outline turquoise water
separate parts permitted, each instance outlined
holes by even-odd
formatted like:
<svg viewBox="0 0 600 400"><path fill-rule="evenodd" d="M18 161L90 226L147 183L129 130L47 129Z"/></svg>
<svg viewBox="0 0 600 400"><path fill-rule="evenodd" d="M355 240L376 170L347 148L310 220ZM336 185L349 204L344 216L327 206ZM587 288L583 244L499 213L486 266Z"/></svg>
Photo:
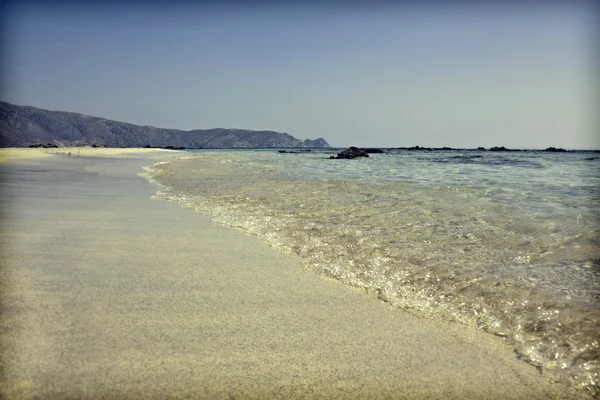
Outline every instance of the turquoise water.
<svg viewBox="0 0 600 400"><path fill-rule="evenodd" d="M521 152L441 151L430 152L396 151L355 160L328 160L333 151L322 150L299 154L247 151L200 151L148 168L147 177L161 188L156 197L175 201L194 210L212 215L213 221L257 236L279 250L299 254L307 268L369 292L392 305L427 317L449 319L474 326L507 339L522 359L539 367L549 378L594 391L600 383L600 154L589 152L559 153Z"/></svg>

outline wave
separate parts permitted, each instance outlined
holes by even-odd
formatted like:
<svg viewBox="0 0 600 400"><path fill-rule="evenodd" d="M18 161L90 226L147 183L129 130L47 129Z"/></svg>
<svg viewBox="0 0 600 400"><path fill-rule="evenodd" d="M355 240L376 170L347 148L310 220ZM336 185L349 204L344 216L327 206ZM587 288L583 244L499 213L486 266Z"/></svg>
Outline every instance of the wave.
<svg viewBox="0 0 600 400"><path fill-rule="evenodd" d="M600 246L600 238L594 208L572 219L570 212L547 215L527 213L508 202L494 202L495 194L486 189L417 186L398 183L375 184L326 175L306 177L287 173L286 166L251 156L221 154L181 159L147 168L146 177L161 188L155 198L175 201L188 208L212 215L214 222L253 234L280 250L300 255L306 268L360 288L395 306L429 317L440 317L476 326L486 331L507 338L522 359L538 367L550 378L591 390L598 386L600 314L600 264L597 250Z"/></svg>

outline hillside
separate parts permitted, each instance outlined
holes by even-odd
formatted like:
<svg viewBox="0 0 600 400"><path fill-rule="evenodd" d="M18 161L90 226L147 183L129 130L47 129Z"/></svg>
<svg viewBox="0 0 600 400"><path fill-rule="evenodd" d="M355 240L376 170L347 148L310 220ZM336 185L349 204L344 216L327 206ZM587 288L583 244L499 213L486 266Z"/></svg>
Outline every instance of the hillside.
<svg viewBox="0 0 600 400"><path fill-rule="evenodd" d="M25 147L38 144L52 144L60 147L69 146L141 147L148 146L157 147L214 148L264 148L297 147L330 147L322 137L315 140L307 139L303 141L285 133L270 131L257 131L241 129L227 129L219 128L202 130L198 129L189 131L142 126L75 113L58 111L51 111L28 106L20 106L0 101L0 147Z"/></svg>

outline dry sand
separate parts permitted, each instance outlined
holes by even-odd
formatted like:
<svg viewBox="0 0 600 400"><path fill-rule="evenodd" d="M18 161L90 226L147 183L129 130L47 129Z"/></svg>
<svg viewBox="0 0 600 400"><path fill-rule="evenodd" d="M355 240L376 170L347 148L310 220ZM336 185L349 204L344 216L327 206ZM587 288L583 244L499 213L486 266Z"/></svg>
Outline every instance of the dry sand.
<svg viewBox="0 0 600 400"><path fill-rule="evenodd" d="M164 201L150 200L155 189L136 173L155 161L150 154L137 153L125 158L57 156L0 164L2 261L0 280L1 347L0 398L113 398L117 399L188 398L279 398L518 399L582 398L584 394L547 381L535 368L523 362L498 338L448 322L418 319L359 292L304 270L294 256L277 252L254 237L210 223L209 218Z"/></svg>

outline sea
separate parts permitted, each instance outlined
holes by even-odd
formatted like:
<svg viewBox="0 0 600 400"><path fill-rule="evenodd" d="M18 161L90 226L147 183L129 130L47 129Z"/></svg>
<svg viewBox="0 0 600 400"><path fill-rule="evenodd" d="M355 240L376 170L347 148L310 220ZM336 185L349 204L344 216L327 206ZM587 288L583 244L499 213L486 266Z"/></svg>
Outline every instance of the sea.
<svg viewBox="0 0 600 400"><path fill-rule="evenodd" d="M340 150L326 148L285 154L276 149L250 150L203 150L186 152L181 156L146 168L145 176L159 188L155 198L174 201L187 208L212 216L212 221L257 236L275 249L299 255L305 268L367 292L381 300L422 317L452 320L503 337L522 360L535 366L550 379L598 394L600 366L600 152L574 151L559 153L540 151L499 152L475 150L419 151L386 149L385 153L350 160L329 158Z"/></svg>

